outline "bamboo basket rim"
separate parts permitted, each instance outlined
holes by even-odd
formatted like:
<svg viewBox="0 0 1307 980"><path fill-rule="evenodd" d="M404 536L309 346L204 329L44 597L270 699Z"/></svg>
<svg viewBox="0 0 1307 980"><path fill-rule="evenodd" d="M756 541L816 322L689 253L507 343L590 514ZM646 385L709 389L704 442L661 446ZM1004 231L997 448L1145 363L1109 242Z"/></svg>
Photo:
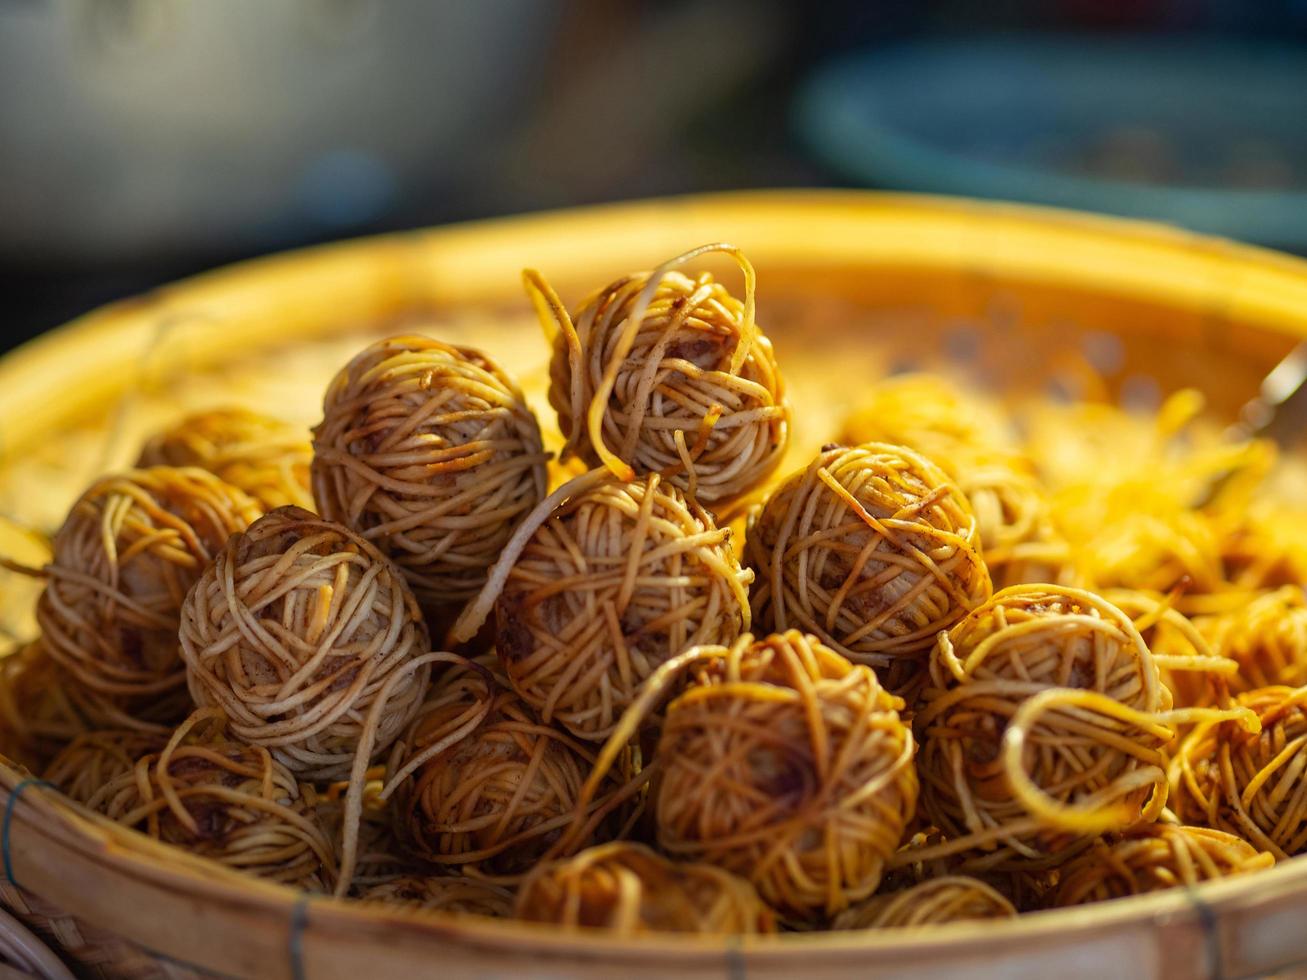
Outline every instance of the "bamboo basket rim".
<svg viewBox="0 0 1307 980"><path fill-rule="evenodd" d="M267 327L245 322L233 333L225 317L248 314L270 295L330 281L326 295L278 330L279 340L326 333L324 325L400 313L417 298L451 304L504 295L503 281L534 256L562 265L615 260L721 237L707 232L720 227L756 259L820 266L873 264L883 268L965 269L975 274L1113 292L1185 309L1218 320L1248 320L1289 336L1307 336L1307 260L1145 222L1018 205L869 192L810 190L716 194L553 212L340 242L253 260L213 271L89 313L0 358L0 426L16 425L36 437L126 389L130 361L166 317L210 316L215 329L201 329L188 353L201 360L233 344L257 341ZM379 908L318 896L311 897L312 928L362 934L383 927L401 934L526 954L631 960L655 954L662 963L736 955L795 966L815 952L835 954L910 953L966 944L975 951L1023 941L1052 943L1142 921L1197 922L1207 936L1224 909L1263 907L1288 894L1307 893L1307 855L1254 875L1088 906L1036 913L1008 922L960 923L907 932L828 932L752 938L663 935L625 939L521 923ZM5 871L9 871L11 825L89 860L108 873L130 876L165 892L291 921L301 914L302 894L191 857L76 808L0 757ZM22 439L4 432L3 452L22 451ZM72 355L89 349L100 357L93 366Z"/></svg>

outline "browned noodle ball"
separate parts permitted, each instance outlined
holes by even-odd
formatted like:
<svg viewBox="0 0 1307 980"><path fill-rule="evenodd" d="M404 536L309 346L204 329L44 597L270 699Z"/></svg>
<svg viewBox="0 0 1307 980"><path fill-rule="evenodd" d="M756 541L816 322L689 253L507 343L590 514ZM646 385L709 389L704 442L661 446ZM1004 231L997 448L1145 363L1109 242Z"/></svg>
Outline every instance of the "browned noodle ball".
<svg viewBox="0 0 1307 980"><path fill-rule="evenodd" d="M380 797L381 785L379 781L369 781L364 789L356 836L350 895L357 895L373 885L400 877L412 871L412 862L399 846L394 834L389 809ZM306 794L318 822L335 846L336 865L340 867L346 865L348 856L345 851L348 783L336 783L319 792L309 784L305 784Z"/></svg>
<svg viewBox="0 0 1307 980"><path fill-rule="evenodd" d="M190 468L153 467L101 478L80 497L54 539L53 559L44 571L48 581L36 607L44 648L85 696L81 699L93 722L116 727L126 724L135 710L157 704L185 685L185 671L178 653L177 634L181 607L189 589L229 536L242 530L261 513L252 499L206 471Z"/></svg>
<svg viewBox="0 0 1307 980"><path fill-rule="evenodd" d="M1172 806L1179 820L1229 832L1282 859L1307 851L1307 782L1301 775L1307 764L1307 688L1268 687L1241 693L1235 703L1255 712L1261 723L1261 732L1251 732L1231 721L1212 721L1198 725L1185 739L1171 764Z"/></svg>
<svg viewBox="0 0 1307 980"><path fill-rule="evenodd" d="M385 795L393 798L391 808L400 842L415 855L435 865L468 867L486 875L513 876L527 871L559 841L565 831L574 831L581 847L591 841L598 826L619 801L609 781L597 802L590 802L579 816L575 812L580 791L594 760L580 743L539 721L494 671L485 658L449 670L437 678L417 717L391 752Z"/></svg>
<svg viewBox="0 0 1307 980"><path fill-rule="evenodd" d="M920 671L935 636L989 597L992 586L982 558L976 520L965 497L938 467L908 448L867 444L852 448L831 447L780 486L751 523L745 553L758 578L753 599L753 615L759 628L781 631L793 627L812 632L840 654L880 669L890 689L903 690Z"/></svg>
<svg viewBox="0 0 1307 980"><path fill-rule="evenodd" d="M658 472L705 504L730 503L759 486L779 463L789 440L790 412L771 344L754 323L754 271L738 248L714 243L681 254L651 271L624 276L587 298L572 317L537 271L527 269L523 279L554 345L549 396L567 441L563 456L579 455L588 465L603 465L621 480ZM675 268L713 251L729 254L740 266L746 278L743 303L705 272L691 278Z"/></svg>
<svg viewBox="0 0 1307 980"><path fill-rule="evenodd" d="M532 515L522 527L534 529L520 550L509 547L503 560L510 563L495 605L498 651L514 690L547 722L560 724L579 738L598 740L606 738L647 677L665 661L694 645L729 644L748 626L748 573L741 569L730 545L730 530L717 527L711 514L655 475L625 484L598 470L598 483L571 494L547 515Z"/></svg>
<svg viewBox="0 0 1307 980"><path fill-rule="evenodd" d="M669 704L656 756L661 770L657 786L655 820L660 849L678 859L714 864L751 880L765 901L792 922L811 924L873 894L913 812L917 795L913 737L896 712L903 702L885 692L869 667L855 665L811 637L793 631L759 640L745 634L731 648L705 648L693 652L688 688Z"/></svg>
<svg viewBox="0 0 1307 980"><path fill-rule="evenodd" d="M1275 863L1274 857L1237 836L1208 828L1158 823L1139 827L1096 840L1088 851L1063 867L1053 905L1066 906L1124 897L1177 887L1189 887L1201 882L1268 868Z"/></svg>
<svg viewBox="0 0 1307 980"><path fill-rule="evenodd" d="M964 876L946 876L923 882L907 889L877 895L843 911L832 921L831 928L838 930L919 927L957 922L1015 918L1018 912L1009 900L980 879Z"/></svg>
<svg viewBox="0 0 1307 980"><path fill-rule="evenodd" d="M80 688L68 681L62 669L54 663L38 640L28 644L0 659L0 752L35 772L40 772L59 751L75 737L96 727L87 717L87 712L79 703Z"/></svg>
<svg viewBox="0 0 1307 980"><path fill-rule="evenodd" d="M162 751L139 758L132 769L107 782L85 804L120 824L139 829L159 841L180 846L189 852L271 880L319 891L329 886L335 871L332 847L308 809L294 776L264 749L229 739L225 720L217 709L200 709L179 726Z"/></svg>
<svg viewBox="0 0 1307 980"><path fill-rule="evenodd" d="M668 860L643 845L618 842L591 848L569 859L538 865L525 880L517 897L516 918L565 926L605 929L619 936L667 932L745 935L775 932L775 917L747 880L708 864L680 864Z"/></svg>
<svg viewBox="0 0 1307 980"><path fill-rule="evenodd" d="M350 779L340 888L348 888L367 766L389 747L417 712L427 685L431 662L451 655L430 653L425 625L415 599L397 568L358 534L296 507L275 510L232 538L196 584L183 608L180 640L191 692L197 704L218 706L228 715L234 736L269 749L280 763L305 779Z"/></svg>
<svg viewBox="0 0 1307 980"><path fill-rule="evenodd" d="M360 890L356 898L362 903L433 911L454 915L475 915L507 919L513 914L514 896L511 890L485 881L461 876L403 875L378 882Z"/></svg>
<svg viewBox="0 0 1307 980"><path fill-rule="evenodd" d="M89 732L78 736L54 758L43 774L43 778L54 785L66 796L85 805L108 783L133 770L142 757L162 749L167 741L164 737L139 731L118 729Z"/></svg>
<svg viewBox="0 0 1307 980"><path fill-rule="evenodd" d="M241 408L217 408L187 416L149 439L143 447L136 465L142 467L159 465L200 467L244 491L268 510L284 505L313 506L309 487L309 470L312 454L307 431L280 420Z"/></svg>
<svg viewBox="0 0 1307 980"><path fill-rule="evenodd" d="M403 336L377 342L360 353L336 375L325 395L323 420L314 431L313 492L321 514L357 530L397 563L422 601L434 605L460 602L475 594L515 525L546 494L546 458L538 425L520 390L494 362L481 352L415 336Z"/></svg>
<svg viewBox="0 0 1307 980"><path fill-rule="evenodd" d="M985 562L996 590L1017 584L1051 582L1070 585L1075 583L1077 576L1070 547L1060 536L1053 525L1042 489L1028 476L1015 467L997 462L967 467L957 475L957 484L975 512Z"/></svg>
<svg viewBox="0 0 1307 980"><path fill-rule="evenodd" d="M1129 616L1101 597L1076 589L1034 585L1005 589L938 639L916 722L923 749L918 760L924 813L950 838L970 838L983 847L1001 843L1021 857L1034 860L1067 847L1067 834L1093 834L1156 818L1166 800L1164 747L1175 733L1157 714L1171 705L1147 646ZM1015 731L1024 744L1011 750Z"/></svg>
<svg viewBox="0 0 1307 980"><path fill-rule="evenodd" d="M1239 665L1228 657L1219 656L1209 640L1211 618L1199 621L1191 620L1173 607L1175 596L1160 597L1152 594L1130 590L1115 589L1104 592L1102 596L1130 616L1149 649L1175 705L1182 708L1212 705L1217 699L1218 692L1226 690Z"/></svg>
<svg viewBox="0 0 1307 980"><path fill-rule="evenodd" d="M1212 624L1211 635L1213 643L1219 653L1237 663L1237 672L1227 680L1232 693L1274 686L1298 687L1307 683L1307 600L1301 587L1288 586L1255 598L1240 610L1221 617Z"/></svg>

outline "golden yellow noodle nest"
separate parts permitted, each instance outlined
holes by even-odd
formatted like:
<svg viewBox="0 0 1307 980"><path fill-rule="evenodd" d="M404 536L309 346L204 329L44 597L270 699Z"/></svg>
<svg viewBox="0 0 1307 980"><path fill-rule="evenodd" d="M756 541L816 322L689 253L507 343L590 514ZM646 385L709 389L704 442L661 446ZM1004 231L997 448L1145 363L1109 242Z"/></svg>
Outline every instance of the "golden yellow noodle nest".
<svg viewBox="0 0 1307 980"><path fill-rule="evenodd" d="M935 636L989 597L992 586L982 558L977 523L967 500L939 468L908 448L866 443L853 448L830 448L776 489L749 528L745 554L757 577L752 610L757 628L780 631L795 627L812 633L836 651L853 660L877 667L891 688L901 690L922 665Z"/></svg>
<svg viewBox="0 0 1307 980"><path fill-rule="evenodd" d="M231 535L242 530L261 513L251 498L202 469L155 467L105 477L95 482L76 502L54 539L52 560L46 569L47 583L36 608L45 652L64 670L68 683L80 689L79 701L92 721L108 727L132 727L135 708L155 707L185 685L185 671L178 653L177 634L181 607L189 589Z"/></svg>
<svg viewBox="0 0 1307 980"><path fill-rule="evenodd" d="M712 865L674 863L639 844L618 842L591 848L569 859L540 865L525 880L517 898L516 915L521 919L564 926L606 929L620 936L667 932L746 935L775 932L775 916L748 881Z"/></svg>
<svg viewBox="0 0 1307 980"><path fill-rule="evenodd" d="M1235 702L1255 712L1262 723L1260 732L1251 733L1234 721L1211 721L1198 724L1184 740L1171 765L1172 807L1180 821L1216 828L1238 836L1281 860L1307 850L1307 782L1301 775L1307 764L1307 688L1268 687L1240 693Z"/></svg>
<svg viewBox="0 0 1307 980"><path fill-rule="evenodd" d="M1211 637L1217 652L1237 663L1237 672L1228 679L1229 688L1233 693L1272 686L1298 687L1307 684L1307 600L1300 586L1287 586L1254 599L1241 609L1222 617L1211 624Z"/></svg>
<svg viewBox="0 0 1307 980"><path fill-rule="evenodd" d="M131 770L114 777L85 803L116 822L139 830L160 841L184 847L189 852L274 881L321 891L329 883L335 872L332 847L307 806L295 777L263 748L231 740L220 712L202 708L187 719L175 732L163 750L139 758Z"/></svg>
<svg viewBox="0 0 1307 980"><path fill-rule="evenodd" d="M314 431L313 493L321 514L356 530L398 563L419 598L432 605L461 602L477 592L516 524L546 493L546 458L538 425L516 384L486 354L413 335L379 341L358 354L332 381L324 399L324 418Z"/></svg>
<svg viewBox="0 0 1307 980"><path fill-rule="evenodd" d="M581 789L594 761L582 745L557 729L542 723L483 659L462 667L453 667L437 678L421 710L393 751L388 766L388 786L394 787L392 808L400 841L419 858L438 865L473 867L490 874L517 875L532 867L568 831L576 830L583 846L590 841L580 823L591 830L601 822L610 798L603 797L579 816L574 812Z"/></svg>
<svg viewBox="0 0 1307 980"><path fill-rule="evenodd" d="M1070 548L1054 526L1046 499L1046 491L1020 468L1001 462L989 462L966 468L957 477L957 485L971 505L975 514L984 558L995 590L1018 584L1047 583L1074 585L1078 575Z"/></svg>
<svg viewBox="0 0 1307 980"><path fill-rule="evenodd" d="M604 465L621 479L658 472L705 504L729 503L757 488L778 465L790 438L790 411L771 345L754 321L754 270L738 250L724 244L696 248L651 271L625 276L588 297L571 317L537 272L527 271L525 280L548 332L554 335L549 397L567 441L563 456L577 455L592 466ZM745 300L741 302L707 272L691 277L674 268L712 251L724 251L739 263L745 274Z"/></svg>
<svg viewBox="0 0 1307 980"><path fill-rule="evenodd" d="M731 647L705 650L693 668L688 688L669 705L656 757L663 769L655 794L658 845L673 858L717 865L751 880L767 903L791 920L812 923L872 894L913 813L917 794L913 737L897 713L903 702L884 691L871 669L850 662L814 638L792 631L757 641L745 634Z"/></svg>
<svg viewBox="0 0 1307 980"><path fill-rule="evenodd" d="M852 445L871 442L906 446L919 452L956 477L978 459L994 460L1014 457L1019 447L1012 423L998 404L967 390L964 385L938 375L910 373L884 379L866 389L844 423L841 440Z"/></svg>
<svg viewBox="0 0 1307 980"><path fill-rule="evenodd" d="M694 645L729 644L748 626L748 573L742 571L732 549L729 530L717 527L711 514L654 474L630 484L608 478L568 498L541 523L514 559L495 604L498 650L514 689L547 722L558 723L580 738L605 739L646 678L665 661Z"/></svg>
<svg viewBox="0 0 1307 980"><path fill-rule="evenodd" d="M514 893L506 888L481 880L460 876L448 876L409 874L378 882L360 890L356 898L363 903L432 911L457 915L475 915L507 919L513 913Z"/></svg>
<svg viewBox="0 0 1307 980"><path fill-rule="evenodd" d="M918 761L924 813L951 839L973 834L979 846L1007 845L1016 857L1037 860L1067 847L1066 833L1103 831L1154 818L1166 801L1165 746L1175 731L1155 716L1171 704L1148 649L1129 616L1104 599L1082 590L1036 585L1005 589L940 637L930 662L930 679L915 722L922 746ZM1005 752L1005 736L1022 740Z"/></svg>
<svg viewBox="0 0 1307 980"><path fill-rule="evenodd" d="M1061 869L1059 885L1052 903L1057 906L1074 905L1146 893L1177 887L1189 887L1198 883L1267 868L1275 864L1273 855L1256 849L1244 839L1225 832L1208 828L1159 823L1139 827L1096 840L1089 849Z"/></svg>
<svg viewBox="0 0 1307 980"><path fill-rule="evenodd" d="M137 463L139 467L163 465L178 467L191 466L202 468L244 491L267 510L286 505L313 506L309 487L309 470L312 454L307 431L280 420L241 408L218 408L188 416L150 438L142 449Z"/></svg>
<svg viewBox="0 0 1307 980"><path fill-rule="evenodd" d="M162 736L128 729L94 731L78 735L53 759L43 774L43 778L57 787L63 794L80 803L87 804L106 785L124 774L132 772L140 759L163 748L167 740Z"/></svg>
<svg viewBox="0 0 1307 980"><path fill-rule="evenodd" d="M1198 419L1204 401L1196 392L1184 390L1170 397L1155 416L1145 420L1107 404L1079 403L1062 406L1044 402L1024 420L1029 433L1025 446L1049 492L1049 506L1058 531L1070 544L1082 583L1099 590L1118 588L1177 594L1176 607L1187 615L1227 611L1248 600L1247 586L1226 578L1231 537L1250 512L1253 499L1275 461L1274 447L1267 441L1232 441Z"/></svg>
<svg viewBox="0 0 1307 980"><path fill-rule="evenodd" d="M1017 911L1009 900L983 881L967 876L945 876L932 879L903 890L880 894L843 911L832 921L832 928L839 930L917 927L955 922L1016 918Z"/></svg>

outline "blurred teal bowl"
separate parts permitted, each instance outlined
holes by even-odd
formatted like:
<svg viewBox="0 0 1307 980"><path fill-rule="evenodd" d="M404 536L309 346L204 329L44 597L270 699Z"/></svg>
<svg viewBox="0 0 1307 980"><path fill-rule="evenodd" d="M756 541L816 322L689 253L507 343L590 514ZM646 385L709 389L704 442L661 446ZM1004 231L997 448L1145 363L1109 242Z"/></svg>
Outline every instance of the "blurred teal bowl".
<svg viewBox="0 0 1307 980"><path fill-rule="evenodd" d="M1167 221L1196 230L1296 250L1307 250L1307 49L1265 44L1155 39L1024 38L914 44L854 54L823 67L800 89L795 118L800 137L821 160L848 179L868 185L1030 202Z"/></svg>

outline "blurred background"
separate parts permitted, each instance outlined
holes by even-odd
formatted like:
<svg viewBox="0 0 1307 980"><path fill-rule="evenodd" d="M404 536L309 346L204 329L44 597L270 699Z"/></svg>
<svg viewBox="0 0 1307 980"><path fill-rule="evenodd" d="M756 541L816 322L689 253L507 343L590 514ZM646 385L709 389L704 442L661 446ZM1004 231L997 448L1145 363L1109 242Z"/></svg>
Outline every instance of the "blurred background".
<svg viewBox="0 0 1307 980"><path fill-rule="evenodd" d="M228 261L330 239L524 211L685 192L789 186L867 186L1031 201L1134 215L1307 254L1307 0L1030 0L789 3L763 0L0 0L0 348L7 348L96 305Z"/></svg>

